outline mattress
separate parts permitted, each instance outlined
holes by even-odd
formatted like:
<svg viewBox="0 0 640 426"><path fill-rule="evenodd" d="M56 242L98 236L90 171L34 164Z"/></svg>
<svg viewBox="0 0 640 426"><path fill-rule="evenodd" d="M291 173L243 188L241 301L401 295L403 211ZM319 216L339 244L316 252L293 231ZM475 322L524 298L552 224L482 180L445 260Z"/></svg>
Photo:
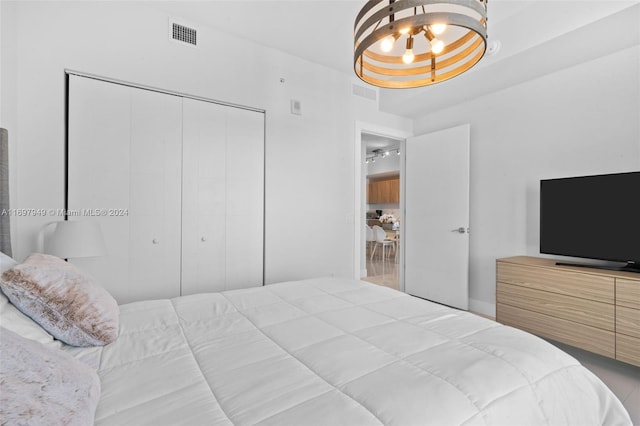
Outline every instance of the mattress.
<svg viewBox="0 0 640 426"><path fill-rule="evenodd" d="M133 303L121 306L120 335L116 342L102 348L74 349L75 355L98 366L102 389L95 419L97 425L153 424L184 425L532 425L561 424L588 425L631 425L630 419L618 398L595 376L571 357L540 338L477 316L419 299L397 291L355 280L326 278L268 285L264 287Z"/></svg>

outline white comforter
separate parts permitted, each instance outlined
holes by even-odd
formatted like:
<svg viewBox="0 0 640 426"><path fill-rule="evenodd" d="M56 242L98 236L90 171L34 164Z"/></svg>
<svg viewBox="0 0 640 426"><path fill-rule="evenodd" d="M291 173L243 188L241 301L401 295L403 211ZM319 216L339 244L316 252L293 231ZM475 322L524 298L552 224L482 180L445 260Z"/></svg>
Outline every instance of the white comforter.
<svg viewBox="0 0 640 426"><path fill-rule="evenodd" d="M264 287L121 305L121 329L117 341L103 348L87 350L81 357L98 357L102 391L95 424L242 425L457 425L461 424L532 425L552 424L597 425L632 424L620 402L602 382L568 355L535 336L473 315L441 306L389 289L348 279L319 279L277 284Z"/></svg>

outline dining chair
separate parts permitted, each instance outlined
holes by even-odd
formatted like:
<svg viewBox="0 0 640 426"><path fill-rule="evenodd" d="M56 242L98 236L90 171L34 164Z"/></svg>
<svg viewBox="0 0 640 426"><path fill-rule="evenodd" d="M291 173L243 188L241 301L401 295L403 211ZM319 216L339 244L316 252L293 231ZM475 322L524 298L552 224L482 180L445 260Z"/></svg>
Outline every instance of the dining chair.
<svg viewBox="0 0 640 426"><path fill-rule="evenodd" d="M397 230L393 240L394 243L395 259L394 258L395 263L398 263L398 257L400 245L400 232L398 231Z"/></svg>
<svg viewBox="0 0 640 426"><path fill-rule="evenodd" d="M393 240L387 239L387 235L383 229L378 225L373 226L373 230L375 237L375 242L371 256L370 260L372 260L374 256L377 247L382 245L382 258L385 259L387 255L386 254L386 249L387 247L395 249L395 244Z"/></svg>
<svg viewBox="0 0 640 426"><path fill-rule="evenodd" d="M366 225L365 224L366 234L366 244L368 249L370 250L374 249L371 246L375 245L376 238L373 230L370 226Z"/></svg>

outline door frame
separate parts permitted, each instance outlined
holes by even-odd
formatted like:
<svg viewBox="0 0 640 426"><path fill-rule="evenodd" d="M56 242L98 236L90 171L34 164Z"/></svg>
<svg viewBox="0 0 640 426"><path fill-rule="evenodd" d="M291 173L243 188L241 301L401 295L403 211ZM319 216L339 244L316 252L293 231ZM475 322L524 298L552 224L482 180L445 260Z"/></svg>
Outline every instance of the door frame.
<svg viewBox="0 0 640 426"><path fill-rule="evenodd" d="M413 136L413 133L402 129L387 127L372 123L360 121L355 121L354 149L355 157L354 168L354 231L353 240L354 254L353 275L355 279L361 280L361 264L363 251L365 242L361 224L364 217L366 201L362 171L366 153L363 154L364 146L362 142L362 133L375 134L401 140L400 145L401 152L400 167L400 209L401 215L400 220L403 224L405 213L404 204L405 142L406 138ZM400 260L399 287L401 291L404 291L404 265L403 267L404 250L400 249ZM403 245L403 240L402 235L403 229L401 226L401 249Z"/></svg>

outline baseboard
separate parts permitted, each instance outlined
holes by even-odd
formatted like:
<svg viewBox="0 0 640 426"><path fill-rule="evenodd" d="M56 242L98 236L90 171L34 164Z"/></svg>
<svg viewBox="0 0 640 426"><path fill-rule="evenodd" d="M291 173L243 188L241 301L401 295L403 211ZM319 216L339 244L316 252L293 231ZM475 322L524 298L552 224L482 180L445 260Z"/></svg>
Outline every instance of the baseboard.
<svg viewBox="0 0 640 426"><path fill-rule="evenodd" d="M367 277L368 275L367 276L367 271L366 269L362 269L360 273L360 277L363 278Z"/></svg>
<svg viewBox="0 0 640 426"><path fill-rule="evenodd" d="M475 312L495 319L496 311L495 304L475 299L469 298L469 309L471 312Z"/></svg>

